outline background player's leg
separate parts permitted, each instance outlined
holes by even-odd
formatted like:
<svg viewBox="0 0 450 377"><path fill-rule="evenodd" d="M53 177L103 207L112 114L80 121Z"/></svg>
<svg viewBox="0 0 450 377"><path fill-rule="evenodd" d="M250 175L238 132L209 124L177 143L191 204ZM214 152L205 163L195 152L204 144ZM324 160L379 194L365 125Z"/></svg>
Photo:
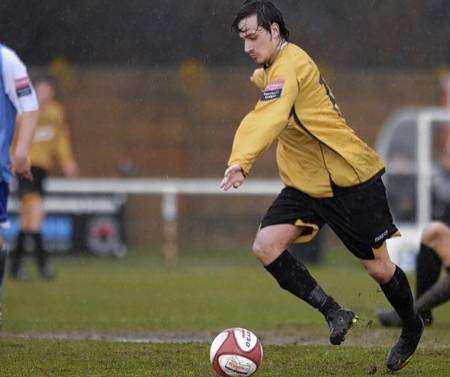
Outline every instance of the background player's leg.
<svg viewBox="0 0 450 377"><path fill-rule="evenodd" d="M48 252L43 246L42 235L40 232L30 233L34 243L34 251L36 256L38 269L40 274L42 278L46 279L50 279L54 277L53 273L50 267L49 261Z"/></svg>
<svg viewBox="0 0 450 377"><path fill-rule="evenodd" d="M9 270L11 278L16 279L22 278L24 277L22 269L22 264L25 252L25 242L26 236L25 232L21 230L18 235L15 248L10 255L10 263Z"/></svg>
<svg viewBox="0 0 450 377"><path fill-rule="evenodd" d="M426 227L423 233L421 241L422 243L417 262L417 294L416 307L420 313L423 313L428 320L427 315L429 316L429 322L431 322L431 309L449 300L450 300L450 276L448 272L440 281L438 279L442 264L449 272L450 266L450 228L444 224L439 222L433 222Z"/></svg>
<svg viewBox="0 0 450 377"><path fill-rule="evenodd" d="M287 249L290 244L299 237L303 228L288 224L281 224L269 226L259 230L253 246L253 250L255 254L265 267L268 272L275 278L281 287L309 304L320 311L326 318L331 330L330 337L331 344L340 344L344 339L345 335L355 318L355 314L348 310L342 308L331 296L327 295L317 282L310 274L306 266L295 258Z"/></svg>
<svg viewBox="0 0 450 377"><path fill-rule="evenodd" d="M427 313L428 311L430 314L432 309L450 300L450 266L446 268L446 275L442 278L427 291L417 300L416 305L417 309L421 312Z"/></svg>
<svg viewBox="0 0 450 377"><path fill-rule="evenodd" d="M442 262L440 258L432 248L423 243L422 243L418 254L416 260L416 299L419 298L427 291L438 281L441 270Z"/></svg>
<svg viewBox="0 0 450 377"><path fill-rule="evenodd" d="M3 296L3 283L5 271L7 255L7 250L6 245L0 236L0 327L1 329L3 318L2 308Z"/></svg>
<svg viewBox="0 0 450 377"><path fill-rule="evenodd" d="M434 285L438 281L442 265L442 261L433 249L425 244L421 243L419 252L416 259L416 305L418 299ZM431 310L420 310L420 313L426 324L432 324L432 315Z"/></svg>
<svg viewBox="0 0 450 377"><path fill-rule="evenodd" d="M42 223L44 218L43 201L41 196L37 193L32 193L26 196L28 197L27 204L27 211L23 211L27 216L23 223L23 228L29 236L32 241L33 247L33 251L35 255L39 272L43 278L52 278L53 274L50 270L47 251L43 245L41 231Z"/></svg>
<svg viewBox="0 0 450 377"><path fill-rule="evenodd" d="M35 207L35 202L39 202L39 196L33 192L22 192L21 198L20 215L20 223L21 229L18 235L15 247L10 256L10 276L14 279L19 278L24 278L25 276L22 266L26 253L30 248L32 238L30 234L31 230L40 225L39 224L39 218L36 218L34 207ZM23 177L21 181L19 178L19 189L21 184L23 184Z"/></svg>

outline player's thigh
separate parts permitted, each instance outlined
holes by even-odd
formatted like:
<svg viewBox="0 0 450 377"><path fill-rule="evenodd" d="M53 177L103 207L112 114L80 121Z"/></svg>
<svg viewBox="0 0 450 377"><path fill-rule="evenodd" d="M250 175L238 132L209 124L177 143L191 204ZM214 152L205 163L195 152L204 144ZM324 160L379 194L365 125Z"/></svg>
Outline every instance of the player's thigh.
<svg viewBox="0 0 450 377"><path fill-rule="evenodd" d="M313 238L324 224L323 220L316 211L314 199L298 190L291 187L286 187L279 194L265 214L261 222L260 229L261 230L270 226L279 225L289 225L296 226L295 228L287 227L293 232L298 232L302 238L300 241L297 236L296 242L306 242ZM303 238L304 233L307 237Z"/></svg>
<svg viewBox="0 0 450 377"><path fill-rule="evenodd" d="M302 227L289 224L276 224L278 225L273 225L262 228L258 231L252 248L254 253L263 265L267 266L279 257L288 246L298 238L302 231Z"/></svg>
<svg viewBox="0 0 450 377"><path fill-rule="evenodd" d="M278 224L260 228L257 232L253 246L255 253L274 250L278 251L283 251L293 242L300 236L303 230L302 228L294 225L288 224Z"/></svg>
<svg viewBox="0 0 450 377"><path fill-rule="evenodd" d="M386 239L399 234L398 230L394 224L387 200L385 188L380 178L377 178L372 181L353 188L342 188L340 192L333 197L319 200L319 210L322 217L351 252L360 259L365 260L377 259L373 251L381 247Z"/></svg>
<svg viewBox="0 0 450 377"><path fill-rule="evenodd" d="M253 250L260 260L265 264L273 260L287 248L292 242L307 242L312 239L323 225L323 221L314 210L313 201L305 194L296 189L287 187L282 190L265 214L262 220L253 245Z"/></svg>

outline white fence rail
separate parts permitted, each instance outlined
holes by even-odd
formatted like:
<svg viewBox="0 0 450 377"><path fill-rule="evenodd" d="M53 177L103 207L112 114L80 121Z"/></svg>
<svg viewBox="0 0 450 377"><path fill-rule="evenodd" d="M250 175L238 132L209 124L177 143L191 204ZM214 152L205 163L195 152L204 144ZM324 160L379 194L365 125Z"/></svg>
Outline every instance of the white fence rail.
<svg viewBox="0 0 450 377"><path fill-rule="evenodd" d="M219 189L220 179L142 179L126 178L78 179L50 178L47 183L46 187L49 192L58 193L75 193L82 194L86 193L105 194L144 194L161 195L161 213L164 224L164 254L166 265L170 267L176 264L178 249L177 236L178 230L178 195L215 195L228 196L245 195L250 196L259 195L275 195L279 193L283 186L280 180L272 180L250 179L243 184L239 189L230 189L227 193Z"/></svg>

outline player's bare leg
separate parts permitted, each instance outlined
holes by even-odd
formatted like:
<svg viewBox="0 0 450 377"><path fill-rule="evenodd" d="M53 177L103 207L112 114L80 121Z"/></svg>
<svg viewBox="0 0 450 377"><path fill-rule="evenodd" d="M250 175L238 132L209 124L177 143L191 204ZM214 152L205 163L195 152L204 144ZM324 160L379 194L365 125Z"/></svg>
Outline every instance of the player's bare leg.
<svg viewBox="0 0 450 377"><path fill-rule="evenodd" d="M386 366L391 371L396 371L402 369L409 361L416 350L422 334L424 326L422 318L417 313L414 308L412 295L407 278L403 271L392 263L387 250L386 242L378 249L374 250L375 259L371 260L362 260L362 263L370 275L379 283L386 297L402 320L403 325L401 334L398 340L391 349L386 360Z"/></svg>
<svg viewBox="0 0 450 377"><path fill-rule="evenodd" d="M354 312L340 306L331 296L327 295L316 281L310 274L306 266L295 258L287 251L287 247L300 236L304 228L288 224L281 224L264 227L258 231L253 247L253 251L269 273L274 277L282 288L303 300L321 312L324 316L330 329L330 342L335 345L339 345L345 338L346 334L357 318Z"/></svg>

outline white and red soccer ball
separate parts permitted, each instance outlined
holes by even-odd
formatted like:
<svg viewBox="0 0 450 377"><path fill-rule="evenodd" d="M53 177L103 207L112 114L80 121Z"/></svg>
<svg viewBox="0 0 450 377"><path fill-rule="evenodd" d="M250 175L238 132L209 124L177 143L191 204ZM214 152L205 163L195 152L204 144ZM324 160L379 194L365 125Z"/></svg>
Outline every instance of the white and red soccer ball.
<svg viewBox="0 0 450 377"><path fill-rule="evenodd" d="M233 328L225 330L218 334L211 344L210 353L210 359L212 367L217 374L224 377L231 376L237 376L244 377L251 376L258 368L261 364L263 356L263 351L261 343L254 333L248 330L241 328Z"/></svg>

